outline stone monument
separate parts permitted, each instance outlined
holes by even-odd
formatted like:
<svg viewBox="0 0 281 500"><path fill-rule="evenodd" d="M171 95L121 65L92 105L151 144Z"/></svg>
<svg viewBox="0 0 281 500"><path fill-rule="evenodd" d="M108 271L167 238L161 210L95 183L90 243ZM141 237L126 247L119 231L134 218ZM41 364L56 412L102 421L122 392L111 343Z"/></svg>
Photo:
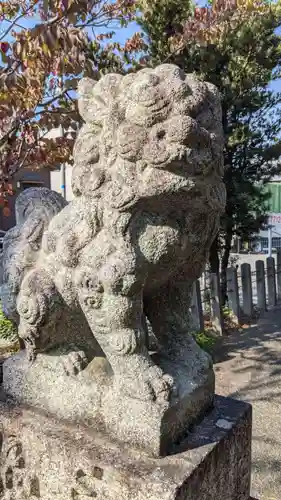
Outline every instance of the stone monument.
<svg viewBox="0 0 281 500"><path fill-rule="evenodd" d="M75 197L69 204L58 194L44 188L28 189L18 197L16 207L17 225L5 235L1 271L1 300L6 315L17 322L19 335L27 348L5 361L3 371L0 438L1 464L0 498L35 498L63 500L94 498L143 500L188 499L247 500L249 495L251 412L247 405L214 397L214 376L211 359L194 341L189 328L189 307L193 282L201 275L225 205L225 189L223 183L223 139L219 93L212 85L201 82L171 64L123 76L110 73L97 82L85 78L80 85L79 111L84 121L75 145L72 186ZM148 333L148 321L157 340L157 347L151 352Z"/></svg>

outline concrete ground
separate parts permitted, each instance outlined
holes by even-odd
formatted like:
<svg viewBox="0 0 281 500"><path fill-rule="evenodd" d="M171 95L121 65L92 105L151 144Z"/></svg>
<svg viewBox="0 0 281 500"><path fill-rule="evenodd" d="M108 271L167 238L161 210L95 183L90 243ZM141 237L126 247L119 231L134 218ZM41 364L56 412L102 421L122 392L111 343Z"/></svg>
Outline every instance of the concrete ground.
<svg viewBox="0 0 281 500"><path fill-rule="evenodd" d="M223 343L217 349L215 354L216 388L216 393L247 401L253 405L253 437L252 496L260 500L280 500L281 496L281 305L268 313L255 324L242 333L238 333L224 338Z"/></svg>

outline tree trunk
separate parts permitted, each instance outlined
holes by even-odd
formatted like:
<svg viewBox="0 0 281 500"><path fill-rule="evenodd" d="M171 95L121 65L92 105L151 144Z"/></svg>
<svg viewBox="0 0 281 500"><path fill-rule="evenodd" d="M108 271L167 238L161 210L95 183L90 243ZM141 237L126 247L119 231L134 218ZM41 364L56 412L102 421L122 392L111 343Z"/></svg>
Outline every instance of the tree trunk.
<svg viewBox="0 0 281 500"><path fill-rule="evenodd" d="M231 245L233 234L233 230L232 226L230 226L227 231L225 237L225 241L224 250L222 255L221 266L221 293L222 305L224 306L227 300L227 268L228 268Z"/></svg>
<svg viewBox="0 0 281 500"><path fill-rule="evenodd" d="M218 247L218 235L217 235L213 242L211 246L209 255L210 271L212 273L219 274L220 268L219 254Z"/></svg>

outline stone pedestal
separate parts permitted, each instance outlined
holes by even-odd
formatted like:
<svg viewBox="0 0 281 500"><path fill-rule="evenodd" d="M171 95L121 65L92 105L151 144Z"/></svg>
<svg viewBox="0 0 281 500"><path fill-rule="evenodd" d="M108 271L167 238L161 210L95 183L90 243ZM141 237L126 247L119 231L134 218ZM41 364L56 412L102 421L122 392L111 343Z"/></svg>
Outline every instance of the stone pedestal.
<svg viewBox="0 0 281 500"><path fill-rule="evenodd" d="M151 400L143 400L127 395L120 391L109 371L108 364L104 358L96 358L83 370L74 376L68 375L61 360L64 356L38 354L34 362L29 361L24 350L5 360L3 368L3 391L18 404L36 408L55 418L62 419L74 424L78 423L104 433L112 440L117 440L124 445L142 449L156 457L168 454L171 447L186 434L186 429L191 427L194 423L213 404L214 386L214 373L210 362L205 353L200 353L205 361L205 371L201 365L197 366L193 361L195 354L191 351L189 364L185 365L171 363L165 358L154 355L154 359L164 372L172 377L178 389L176 395L169 401L156 402Z"/></svg>
<svg viewBox="0 0 281 500"><path fill-rule="evenodd" d="M111 442L103 435L81 425L72 425L47 416L37 410L16 406L4 400L0 403L0 438L1 462L0 498L10 499L73 500L85 500L91 498L104 500L248 500L250 492L251 448L251 408L248 404L217 396L214 402L214 407L183 441L172 449L170 456L162 458L151 458L143 452Z"/></svg>

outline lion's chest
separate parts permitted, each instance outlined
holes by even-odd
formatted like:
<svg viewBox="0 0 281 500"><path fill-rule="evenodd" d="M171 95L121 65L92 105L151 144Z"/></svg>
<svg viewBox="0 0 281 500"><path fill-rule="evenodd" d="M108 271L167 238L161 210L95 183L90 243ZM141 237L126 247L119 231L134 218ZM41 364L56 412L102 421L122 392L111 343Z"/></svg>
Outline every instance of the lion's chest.
<svg viewBox="0 0 281 500"><path fill-rule="evenodd" d="M137 253L143 257L147 263L154 264L158 264L166 262L172 262L173 260L177 260L184 255L187 241L183 227L183 221L177 220L172 217L166 217L147 214L143 214L137 228L135 244Z"/></svg>

